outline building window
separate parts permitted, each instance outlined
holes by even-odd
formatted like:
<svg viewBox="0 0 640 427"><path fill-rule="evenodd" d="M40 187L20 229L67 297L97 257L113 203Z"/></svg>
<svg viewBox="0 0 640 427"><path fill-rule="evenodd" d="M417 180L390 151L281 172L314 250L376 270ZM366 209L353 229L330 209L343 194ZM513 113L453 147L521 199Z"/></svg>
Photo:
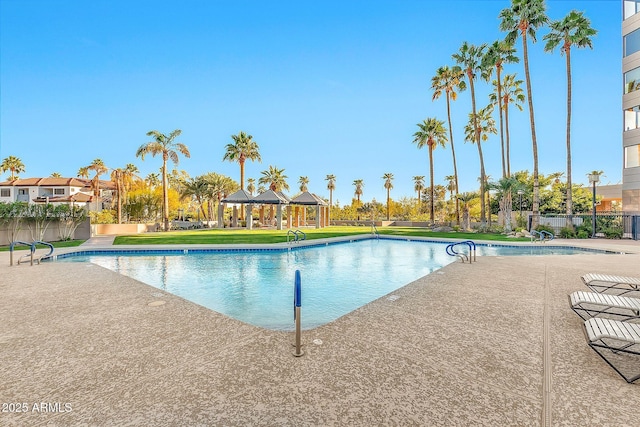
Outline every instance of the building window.
<svg viewBox="0 0 640 427"><path fill-rule="evenodd" d="M624 130L627 131L636 129L640 128L640 106L635 106L624 111Z"/></svg>
<svg viewBox="0 0 640 427"><path fill-rule="evenodd" d="M638 167L640 166L640 144L625 147L625 168Z"/></svg>
<svg viewBox="0 0 640 427"><path fill-rule="evenodd" d="M624 73L624 94L626 94L640 89L640 67L639 67Z"/></svg>
<svg viewBox="0 0 640 427"><path fill-rule="evenodd" d="M624 36L624 57L628 56L636 52L640 51L640 29L632 32Z"/></svg>
<svg viewBox="0 0 640 427"><path fill-rule="evenodd" d="M0 189L0 197L10 197L10 189Z"/></svg>
<svg viewBox="0 0 640 427"><path fill-rule="evenodd" d="M623 11L624 15L624 19L626 19L634 15L639 12L640 12L640 0L624 0L624 9Z"/></svg>
<svg viewBox="0 0 640 427"><path fill-rule="evenodd" d="M62 188L63 189L57 188L56 188L52 191L54 191L53 195L64 195L65 193L64 189Z"/></svg>
<svg viewBox="0 0 640 427"><path fill-rule="evenodd" d="M28 195L28 189L18 189L18 194L21 195Z"/></svg>

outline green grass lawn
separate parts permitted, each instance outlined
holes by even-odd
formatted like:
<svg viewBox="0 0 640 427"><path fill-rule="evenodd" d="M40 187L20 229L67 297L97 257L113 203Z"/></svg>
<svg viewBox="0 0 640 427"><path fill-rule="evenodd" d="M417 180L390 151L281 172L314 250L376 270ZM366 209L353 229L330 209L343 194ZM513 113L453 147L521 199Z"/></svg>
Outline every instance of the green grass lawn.
<svg viewBox="0 0 640 427"><path fill-rule="evenodd" d="M51 242L55 249L56 248L73 247L78 246L87 240L71 240L67 241ZM13 248L16 250L24 250L29 249L29 246L17 245ZM9 246L0 246L0 251L9 251ZM47 248L47 246L43 245L36 245L37 249Z"/></svg>
<svg viewBox="0 0 640 427"><path fill-rule="evenodd" d="M287 230L259 229L252 230L240 229L205 229L182 231L149 233L127 236L117 236L114 245L176 244L251 244L282 243L287 241ZM497 234L464 233L460 232L432 232L425 228L407 227L382 227L377 230L382 235L416 236L436 238L448 238L464 240L519 241L528 241L528 238L509 238L503 235ZM333 226L320 229L311 228L302 230L306 235L306 240L365 234L370 234L370 227L360 226Z"/></svg>

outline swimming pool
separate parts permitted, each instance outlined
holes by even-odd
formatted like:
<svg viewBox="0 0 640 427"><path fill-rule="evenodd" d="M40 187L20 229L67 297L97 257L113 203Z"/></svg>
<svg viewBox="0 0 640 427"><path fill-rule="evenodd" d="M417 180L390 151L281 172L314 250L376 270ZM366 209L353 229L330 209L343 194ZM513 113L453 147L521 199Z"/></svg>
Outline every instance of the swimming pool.
<svg viewBox="0 0 640 427"><path fill-rule="evenodd" d="M346 243L288 249L254 250L180 250L162 251L92 252L57 256L60 261L91 262L148 284L249 324L275 330L293 330L293 286L295 270L300 270L302 279L302 328L311 329L334 320L358 308L446 265L458 260L445 254L446 243L387 239L365 239ZM490 245L478 247L478 255L572 254L582 252L576 248Z"/></svg>

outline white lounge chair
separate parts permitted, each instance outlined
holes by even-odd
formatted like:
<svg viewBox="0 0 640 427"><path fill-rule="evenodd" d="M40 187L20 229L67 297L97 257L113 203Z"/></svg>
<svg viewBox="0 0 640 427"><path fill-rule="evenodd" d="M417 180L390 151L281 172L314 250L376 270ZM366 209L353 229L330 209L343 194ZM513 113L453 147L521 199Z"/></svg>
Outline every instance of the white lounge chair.
<svg viewBox="0 0 640 427"><path fill-rule="evenodd" d="M620 375L630 384L640 379L640 374L624 374L621 369L630 367L636 370L640 370L640 324L636 324L627 322L621 322L616 320L597 318L592 318L585 321L584 326L589 345ZM611 359L615 359L616 367ZM630 360L637 358L639 360Z"/></svg>
<svg viewBox="0 0 640 427"><path fill-rule="evenodd" d="M588 273L581 277L583 281L592 291L601 293L609 291L618 295L623 295L629 292L635 291L640 292L640 278L609 275L593 273Z"/></svg>
<svg viewBox="0 0 640 427"><path fill-rule="evenodd" d="M569 298L572 310L584 320L594 317L604 317L617 319L623 321L633 321L640 320L640 299L621 296L582 291L577 291L570 294Z"/></svg>

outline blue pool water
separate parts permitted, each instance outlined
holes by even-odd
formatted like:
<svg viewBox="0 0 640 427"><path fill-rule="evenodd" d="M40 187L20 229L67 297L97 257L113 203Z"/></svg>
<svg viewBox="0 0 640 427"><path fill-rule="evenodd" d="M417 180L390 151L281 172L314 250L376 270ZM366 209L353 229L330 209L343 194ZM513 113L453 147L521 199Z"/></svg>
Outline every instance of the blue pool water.
<svg viewBox="0 0 640 427"><path fill-rule="evenodd" d="M445 253L445 244L383 239L368 239L347 243L286 250L260 251L189 251L188 255L180 251L163 254L159 252L144 253L77 255L59 259L65 261L91 262L130 277L247 323L274 330L293 330L293 287L295 270L300 270L302 279L302 328L309 329L327 323L442 267L457 260ZM478 246L478 255L572 254L580 250L557 247L536 248L532 247Z"/></svg>

